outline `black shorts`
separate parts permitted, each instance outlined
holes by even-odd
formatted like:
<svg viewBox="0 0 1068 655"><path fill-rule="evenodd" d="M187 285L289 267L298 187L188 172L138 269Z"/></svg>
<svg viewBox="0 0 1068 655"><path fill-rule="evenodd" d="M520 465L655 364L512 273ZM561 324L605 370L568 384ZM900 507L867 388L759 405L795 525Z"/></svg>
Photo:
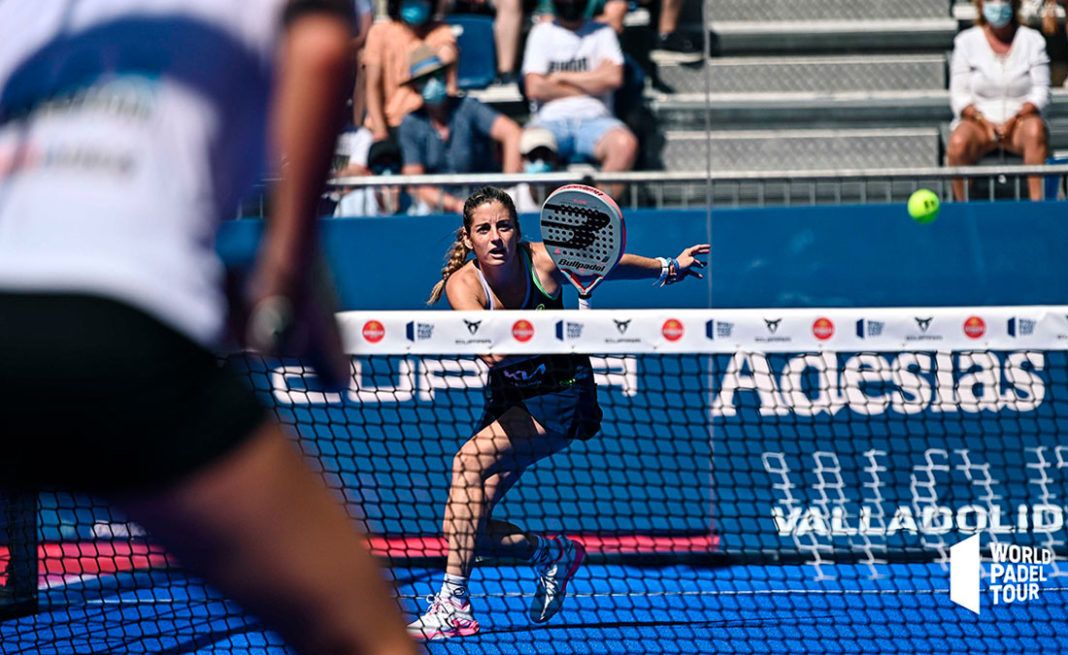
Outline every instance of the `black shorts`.
<svg viewBox="0 0 1068 655"><path fill-rule="evenodd" d="M162 489L228 452L249 437L267 416L253 393L208 350L146 314L120 302L85 295L0 293L0 428L4 436L0 452L0 485L17 488L52 488L107 493Z"/></svg>
<svg viewBox="0 0 1068 655"><path fill-rule="evenodd" d="M544 362L548 363L546 377L528 387L519 386L509 381L501 368L491 371L485 393L486 406L477 426L478 431L489 425L513 406L521 407L549 432L569 439L588 440L599 432L603 416L597 397L597 390L588 356L562 355L537 358L526 362L518 368L525 371L535 370Z"/></svg>

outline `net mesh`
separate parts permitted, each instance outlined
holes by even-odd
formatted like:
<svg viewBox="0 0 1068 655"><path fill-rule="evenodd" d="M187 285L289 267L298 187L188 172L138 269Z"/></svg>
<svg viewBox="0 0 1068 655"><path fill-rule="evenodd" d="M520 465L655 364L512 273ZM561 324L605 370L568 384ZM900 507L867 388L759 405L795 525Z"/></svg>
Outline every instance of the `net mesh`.
<svg viewBox="0 0 1068 655"><path fill-rule="evenodd" d="M1033 308L683 312L380 313L342 315L348 350L354 354L352 387L343 394L325 393L301 363L243 356L241 369L353 517L363 525L388 569L404 611L414 621L441 586L444 559L443 516L462 445L482 426L493 380L477 352L511 353L558 382L575 376L571 352L588 352L602 418L600 432L530 466L491 514L537 535L564 535L584 545L589 555L570 583L562 612L543 625L528 616L539 574L523 552L482 550L468 587L481 634L428 645L430 652L646 653L677 652L949 652L1064 651L1057 630L1066 617L1065 512L1068 489L1068 310ZM4 496L0 652L286 652L280 638L183 568L138 527L98 500L72 494L43 494L37 499ZM969 589L951 585L955 546L978 534L984 559L975 591L979 613L967 609ZM567 407L530 391L519 394L541 421L566 425Z"/></svg>

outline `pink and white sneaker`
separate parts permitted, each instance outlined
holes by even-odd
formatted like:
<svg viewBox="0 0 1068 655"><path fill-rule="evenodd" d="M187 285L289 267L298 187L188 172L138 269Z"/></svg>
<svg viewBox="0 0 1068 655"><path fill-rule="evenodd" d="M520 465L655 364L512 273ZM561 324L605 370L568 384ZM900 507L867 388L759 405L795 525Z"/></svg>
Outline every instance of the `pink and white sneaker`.
<svg viewBox="0 0 1068 655"><path fill-rule="evenodd" d="M478 633L480 629L478 622L473 618L470 603L459 604L452 598L436 596L431 596L427 598L429 606L425 614L407 626L409 634L416 639L433 641L473 635Z"/></svg>
<svg viewBox="0 0 1068 655"><path fill-rule="evenodd" d="M559 612L566 597L567 584L572 579L584 560L586 553L583 543L572 540L562 534L555 537L562 549L558 559L535 568L538 577L536 592L529 610L531 620L536 623L545 623Z"/></svg>

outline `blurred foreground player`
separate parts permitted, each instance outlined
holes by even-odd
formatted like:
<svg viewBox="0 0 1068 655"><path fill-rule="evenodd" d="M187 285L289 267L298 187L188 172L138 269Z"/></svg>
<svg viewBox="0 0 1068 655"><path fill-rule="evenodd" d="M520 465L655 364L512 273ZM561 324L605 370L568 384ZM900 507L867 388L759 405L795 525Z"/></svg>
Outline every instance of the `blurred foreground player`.
<svg viewBox="0 0 1068 655"><path fill-rule="evenodd" d="M276 146L286 161L254 282L252 320L265 344L287 315L310 316L307 271L315 240L313 214L336 134L348 70L351 11L348 0L265 0L234 2L215 0L85 0L77 3L6 0L0 4L0 386L7 438L0 464L0 485L28 489L53 487L102 493L144 525L182 562L259 616L302 653L414 653L380 572L344 512L245 387L218 365L210 349L223 331L225 307L213 238L217 218L229 213L264 161L267 110L273 81L277 83L272 119ZM317 344L326 377L339 382L345 365L324 321L308 343Z"/></svg>

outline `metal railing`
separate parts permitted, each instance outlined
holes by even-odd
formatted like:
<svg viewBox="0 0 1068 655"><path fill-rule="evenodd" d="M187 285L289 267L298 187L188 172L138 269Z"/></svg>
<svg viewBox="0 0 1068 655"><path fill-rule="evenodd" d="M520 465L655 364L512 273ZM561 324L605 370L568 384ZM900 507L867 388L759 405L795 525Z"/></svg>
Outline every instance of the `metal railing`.
<svg viewBox="0 0 1068 655"><path fill-rule="evenodd" d="M965 179L966 200L973 201L1017 200L1028 199L1028 176L1042 177L1047 199L1064 199L1068 164L1034 166L995 166L874 169L751 171L714 172L694 171L618 172L574 171L540 174L486 174L399 176L369 176L334 178L327 183L334 193L361 188L427 186L447 188L451 194L463 196L486 184L507 188L522 183L547 191L564 184L579 183L601 185L622 184L624 191L620 201L624 208L704 208L709 197L713 207L778 206L902 202L916 189L929 188L944 200L952 200L952 179ZM246 217L264 216L266 209L264 193L243 205L239 215Z"/></svg>

